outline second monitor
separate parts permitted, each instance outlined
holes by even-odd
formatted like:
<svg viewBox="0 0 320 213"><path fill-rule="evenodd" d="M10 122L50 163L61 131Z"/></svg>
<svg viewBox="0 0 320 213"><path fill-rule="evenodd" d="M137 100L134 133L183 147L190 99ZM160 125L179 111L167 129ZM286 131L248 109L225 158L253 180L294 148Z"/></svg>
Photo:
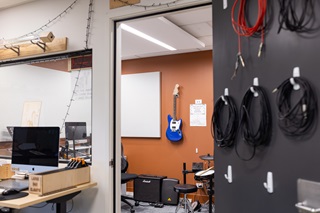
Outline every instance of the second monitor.
<svg viewBox="0 0 320 213"><path fill-rule="evenodd" d="M86 122L65 122L65 130L66 146L67 150L69 148L68 141L69 140L71 140L73 143L73 157L76 157L75 142L76 140L80 140L88 138L87 137Z"/></svg>

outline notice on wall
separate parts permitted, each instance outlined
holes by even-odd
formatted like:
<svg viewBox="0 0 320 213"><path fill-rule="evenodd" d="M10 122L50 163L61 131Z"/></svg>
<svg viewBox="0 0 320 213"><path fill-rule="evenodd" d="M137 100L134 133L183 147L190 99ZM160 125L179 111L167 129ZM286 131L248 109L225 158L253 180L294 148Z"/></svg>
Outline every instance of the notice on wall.
<svg viewBox="0 0 320 213"><path fill-rule="evenodd" d="M87 70L76 71L72 71L71 74L71 91L72 93L75 88L75 93L73 97L74 100L86 100L91 99L91 91L92 93L91 84L91 69L85 69Z"/></svg>
<svg viewBox="0 0 320 213"><path fill-rule="evenodd" d="M30 126L30 127L34 126L38 126L39 122L40 113L41 107L41 102L25 102L24 105L23 109L22 126Z"/></svg>
<svg viewBox="0 0 320 213"><path fill-rule="evenodd" d="M206 104L190 104L190 126L206 126Z"/></svg>

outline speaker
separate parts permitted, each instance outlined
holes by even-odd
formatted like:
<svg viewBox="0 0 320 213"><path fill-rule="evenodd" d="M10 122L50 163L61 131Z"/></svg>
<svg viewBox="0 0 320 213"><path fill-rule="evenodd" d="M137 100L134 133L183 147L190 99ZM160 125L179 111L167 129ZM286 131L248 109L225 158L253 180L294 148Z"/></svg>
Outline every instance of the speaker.
<svg viewBox="0 0 320 213"><path fill-rule="evenodd" d="M139 175L138 178L134 179L134 199L135 201L139 201L153 203L160 203L161 201L161 196L162 180L166 178L166 176L161 176L143 175Z"/></svg>
<svg viewBox="0 0 320 213"><path fill-rule="evenodd" d="M163 204L170 205L177 205L179 200L179 193L175 192L174 190L174 186L177 184L179 184L179 180L177 179L170 178L166 178L164 179L163 180L162 185L161 200Z"/></svg>

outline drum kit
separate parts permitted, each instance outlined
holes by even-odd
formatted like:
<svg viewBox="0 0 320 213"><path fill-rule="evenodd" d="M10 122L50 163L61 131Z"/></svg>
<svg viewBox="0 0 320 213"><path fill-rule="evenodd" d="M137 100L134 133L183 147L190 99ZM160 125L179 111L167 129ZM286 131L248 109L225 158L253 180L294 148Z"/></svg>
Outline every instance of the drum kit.
<svg viewBox="0 0 320 213"><path fill-rule="evenodd" d="M214 193L214 189L213 184L214 180L214 170L212 165L210 168L210 161L213 161L214 159L213 155L207 154L208 155L204 155L200 156L200 159L206 161L208 161L208 168L204 170L196 172L194 178L195 180L203 182L206 187L205 188L209 197L208 203L209 213L213 213L214 212L213 208L214 209L212 202L212 197Z"/></svg>

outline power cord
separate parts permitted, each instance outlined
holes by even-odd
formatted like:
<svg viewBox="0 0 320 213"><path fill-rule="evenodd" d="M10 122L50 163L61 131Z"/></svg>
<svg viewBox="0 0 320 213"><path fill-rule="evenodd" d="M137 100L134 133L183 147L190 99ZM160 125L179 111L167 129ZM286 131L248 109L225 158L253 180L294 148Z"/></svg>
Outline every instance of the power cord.
<svg viewBox="0 0 320 213"><path fill-rule="evenodd" d="M228 147L232 146L235 140L235 138L237 133L238 123L238 113L237 108L233 100L230 96L221 96L217 101L215 105L214 106L214 111L211 122L211 132L215 142L220 148ZM226 107L228 111L228 113L227 111L228 117L227 122L225 127L223 130L223 122L225 119L223 116L223 112Z"/></svg>
<svg viewBox="0 0 320 213"><path fill-rule="evenodd" d="M252 86L245 94L242 101L240 111L240 130L243 139L246 144L253 148L252 154L249 158L245 158L240 155L237 146L236 142L235 149L236 153L239 158L245 161L249 161L255 156L256 148L257 147L262 145L266 145L269 141L271 136L272 121L270 104L266 94L262 87L258 86ZM260 115L260 122L256 125L255 125L253 121L252 104L255 98L259 100L260 107L253 110L256 112L260 112L259 117ZM255 130L255 126L259 128ZM258 95L256 98L254 94Z"/></svg>
<svg viewBox="0 0 320 213"><path fill-rule="evenodd" d="M316 29L313 29L312 27L315 21L314 4L313 0L279 0L280 9L278 18L279 24L278 34L281 30L282 29L288 30L300 33L305 32L309 32ZM297 11L301 11L299 10L302 9L300 16ZM298 2L300 3L301 1L301 6Z"/></svg>
<svg viewBox="0 0 320 213"><path fill-rule="evenodd" d="M304 79L300 77L293 77L294 82L300 86L300 89L296 91L299 92L299 97L296 96L297 102L293 105L295 96L293 96L294 88L289 79L285 80L282 84L275 89L274 92L278 91L276 100L278 109L278 123L280 128L285 135L290 136L301 136L306 134L311 128L314 122L316 116L317 108L317 102L316 97L313 90L308 82Z"/></svg>

